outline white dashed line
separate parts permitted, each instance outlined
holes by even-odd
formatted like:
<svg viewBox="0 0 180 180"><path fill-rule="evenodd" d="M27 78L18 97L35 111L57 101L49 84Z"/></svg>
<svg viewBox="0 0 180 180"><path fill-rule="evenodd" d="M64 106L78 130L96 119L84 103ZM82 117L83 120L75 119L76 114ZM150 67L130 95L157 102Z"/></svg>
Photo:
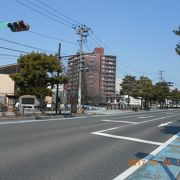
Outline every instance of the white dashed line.
<svg viewBox="0 0 180 180"><path fill-rule="evenodd" d="M140 118L150 118L155 116L139 116L141 117L137 117Z"/></svg>
<svg viewBox="0 0 180 180"><path fill-rule="evenodd" d="M173 123L171 121L169 122L160 124L158 127L166 126L171 123Z"/></svg>
<svg viewBox="0 0 180 180"><path fill-rule="evenodd" d="M113 120L102 120L100 121L109 122L119 122L131 124L138 124L138 122L133 122L125 121Z"/></svg>

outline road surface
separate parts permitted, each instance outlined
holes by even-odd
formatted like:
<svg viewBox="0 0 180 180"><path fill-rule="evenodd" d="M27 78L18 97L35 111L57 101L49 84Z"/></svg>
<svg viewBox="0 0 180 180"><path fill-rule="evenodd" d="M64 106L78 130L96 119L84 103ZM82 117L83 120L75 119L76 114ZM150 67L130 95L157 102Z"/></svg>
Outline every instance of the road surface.
<svg viewBox="0 0 180 180"><path fill-rule="evenodd" d="M175 145L177 151L179 152L174 159L173 163L168 161L167 166L163 168L165 177L171 179L176 178L180 170L180 141L179 137L180 127L180 110L168 110L166 111L153 111L132 113L120 114L96 115L68 118L37 120L30 120L6 122L0 122L0 179L3 180L100 180L123 179L127 178L132 179L136 179L144 173L147 175L143 169L138 172L144 162L144 157L147 162L145 164L153 167L154 174L150 174L147 176L153 176L157 174L156 169L156 163L162 164L159 159L153 160L148 159L149 155L155 155L159 152L165 149L167 145L176 139L179 143ZM169 166L175 167L176 173ZM136 178L132 175L136 172L136 174Z"/></svg>

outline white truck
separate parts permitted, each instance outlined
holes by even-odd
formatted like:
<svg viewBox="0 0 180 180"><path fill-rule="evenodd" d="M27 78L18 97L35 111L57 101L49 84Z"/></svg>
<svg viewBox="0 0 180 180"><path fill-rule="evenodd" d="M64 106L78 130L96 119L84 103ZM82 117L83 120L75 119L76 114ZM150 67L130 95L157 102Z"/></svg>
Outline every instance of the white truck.
<svg viewBox="0 0 180 180"><path fill-rule="evenodd" d="M39 105L39 101L37 100L36 96L32 95L22 95L24 96L20 96L19 99L19 109L21 114L32 113L34 113Z"/></svg>

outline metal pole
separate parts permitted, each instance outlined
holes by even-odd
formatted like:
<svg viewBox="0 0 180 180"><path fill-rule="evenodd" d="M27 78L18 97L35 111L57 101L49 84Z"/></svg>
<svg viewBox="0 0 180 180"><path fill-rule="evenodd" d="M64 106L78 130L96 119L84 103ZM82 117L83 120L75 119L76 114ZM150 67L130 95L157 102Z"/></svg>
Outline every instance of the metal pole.
<svg viewBox="0 0 180 180"><path fill-rule="evenodd" d="M163 82L163 75L164 71L162 70L160 71L159 72L159 77L160 75L159 79L160 77L160 82Z"/></svg>
<svg viewBox="0 0 180 180"><path fill-rule="evenodd" d="M59 83L57 83L56 94L56 104L55 108L56 114L58 114L58 110L59 100L58 96L59 98ZM57 59L60 66L60 59L61 47L61 43L59 43L58 54ZM60 72L58 70L57 75L58 78L60 73Z"/></svg>

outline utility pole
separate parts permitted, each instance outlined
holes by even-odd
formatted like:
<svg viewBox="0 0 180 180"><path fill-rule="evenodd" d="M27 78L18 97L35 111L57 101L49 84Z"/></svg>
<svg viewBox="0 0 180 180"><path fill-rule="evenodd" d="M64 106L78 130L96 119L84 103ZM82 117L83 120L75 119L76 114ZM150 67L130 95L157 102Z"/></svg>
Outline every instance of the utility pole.
<svg viewBox="0 0 180 180"><path fill-rule="evenodd" d="M164 80L163 75L164 71L162 70L158 72L160 73L159 74L160 82L163 82L163 78Z"/></svg>
<svg viewBox="0 0 180 180"><path fill-rule="evenodd" d="M80 49L80 53L79 68L79 81L78 85L79 83L78 92L78 107L77 112L78 114L82 113L81 100L81 93L82 77L82 72L83 68L82 66L83 62L82 58L83 54L83 43L87 42L86 41L86 39L89 34L90 27L89 29L88 27L84 25L80 25L74 28L75 30L76 28L76 35L77 33L80 37L79 43Z"/></svg>
<svg viewBox="0 0 180 180"><path fill-rule="evenodd" d="M57 115L58 113L59 99L59 83L57 83L56 96L56 104L55 109ZM60 66L60 59L61 47L61 43L59 43L58 53L57 58L57 60ZM60 72L58 70L57 75L58 78L60 73Z"/></svg>

